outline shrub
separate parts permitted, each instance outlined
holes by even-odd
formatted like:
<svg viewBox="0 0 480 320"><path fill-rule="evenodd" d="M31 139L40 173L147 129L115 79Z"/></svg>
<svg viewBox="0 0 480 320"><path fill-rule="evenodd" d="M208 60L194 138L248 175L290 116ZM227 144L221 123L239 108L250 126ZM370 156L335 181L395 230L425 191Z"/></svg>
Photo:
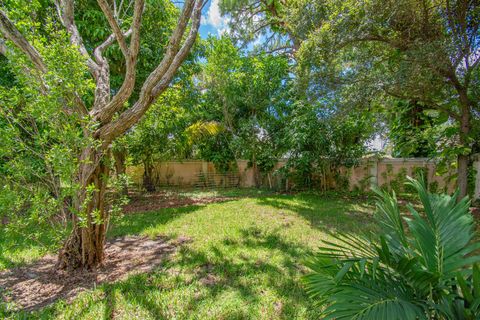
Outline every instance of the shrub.
<svg viewBox="0 0 480 320"><path fill-rule="evenodd" d="M305 278L306 287L311 298L316 299L322 308L322 319L387 319L391 320L426 319L480 319L480 270L476 264L480 259L475 253L480 246L478 242L473 244L474 229L473 219L469 211L469 202L467 198L457 201L458 192L453 195L428 193L424 182L409 178L409 186L414 188L418 194L423 208L422 212L415 210L412 205L408 205L410 215L401 215L395 193L390 194L379 190L375 190L378 196L376 217L381 229L380 235L367 237L344 234L336 235L336 243L327 242L307 264L311 271Z"/></svg>

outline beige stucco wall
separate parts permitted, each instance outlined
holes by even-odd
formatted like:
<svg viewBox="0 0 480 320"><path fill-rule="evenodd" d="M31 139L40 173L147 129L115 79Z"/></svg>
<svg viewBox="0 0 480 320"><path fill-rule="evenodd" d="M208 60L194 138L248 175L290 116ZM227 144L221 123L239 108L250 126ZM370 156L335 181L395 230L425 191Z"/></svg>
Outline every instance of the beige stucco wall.
<svg viewBox="0 0 480 320"><path fill-rule="evenodd" d="M426 168L428 173L427 178L429 185L436 182L438 190L444 190L453 191L455 187L455 182L452 178L454 170L450 170L448 174L441 176L437 175L435 161L424 159L381 159L371 158L362 160L358 166L350 168L344 168L340 170L342 174L347 177L349 190L359 189L367 191L373 183L380 186L403 185L405 175L415 176L415 171L419 168ZM246 160L238 160L237 168L226 173L219 172L211 162L199 161L178 161L160 162L154 165L154 181L157 186L204 187L255 187L255 173ZM127 168L127 173L134 184L140 186L142 182L143 166L132 166ZM270 184L275 187L279 187L281 182L280 176L273 174L263 175L261 183L264 187ZM279 161L275 167L274 171L285 165L285 161Z"/></svg>
<svg viewBox="0 0 480 320"><path fill-rule="evenodd" d="M384 159L366 159L359 167L364 169L363 174L368 171L371 177L371 182L380 186L392 186L392 184L403 185L406 175L413 177L417 177L417 173L421 168L424 173L427 182L431 187L435 184L437 189L452 192L455 188L455 180L452 178L455 172L452 167L445 175L438 175L436 171L436 162L430 159L416 158L386 158ZM350 179L350 186L356 186L355 181L358 181L362 179L362 171L355 171L360 173L360 175ZM369 168L365 169L368 163Z"/></svg>
<svg viewBox="0 0 480 320"><path fill-rule="evenodd" d="M203 187L251 187L255 185L254 180L254 174L253 169L248 167L248 161L241 160L237 162L237 170L232 170L226 173L219 172L215 167L213 163L204 161L179 161L159 162L154 165L153 176L156 185L161 186ZM131 166L127 168L127 174L130 178L133 184L137 185L141 185L144 171L142 166Z"/></svg>

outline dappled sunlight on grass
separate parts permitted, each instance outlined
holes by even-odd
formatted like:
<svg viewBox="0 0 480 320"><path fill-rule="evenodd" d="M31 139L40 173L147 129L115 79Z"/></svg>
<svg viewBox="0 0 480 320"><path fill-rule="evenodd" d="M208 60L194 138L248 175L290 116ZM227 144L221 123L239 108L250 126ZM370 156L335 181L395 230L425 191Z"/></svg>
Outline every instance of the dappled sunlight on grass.
<svg viewBox="0 0 480 320"><path fill-rule="evenodd" d="M266 197L258 198L258 203L265 206L282 210L280 211L274 211L275 215L288 213L291 215L295 215L299 218L301 217L307 221L310 226L326 232L333 232L337 231L348 232L368 232L374 228L374 223L372 219L373 206L369 204L363 203L359 204L354 200L350 200L338 198L328 199L312 194L302 194L294 196L288 196Z"/></svg>
<svg viewBox="0 0 480 320"><path fill-rule="evenodd" d="M8 226L0 226L0 271L9 268L29 263L34 261L45 255L48 251L58 249L62 235L66 234L66 230L61 225L54 229L51 224L45 225L35 225L27 224L17 228L8 228Z"/></svg>
<svg viewBox="0 0 480 320"><path fill-rule="evenodd" d="M318 317L317 309L306 295L301 282L301 277L306 271L303 265L304 259L315 251L322 240L332 240L330 233L339 230L350 232L374 229L370 214L371 206L360 204L354 201L336 198L327 199L312 194L284 195L263 194L257 197L248 197L221 203L187 207L162 209L158 211L125 215L109 232L109 237L138 234L154 237L160 235L170 238L185 237L190 240L159 267L149 274L136 275L116 283L104 284L91 292L83 293L70 304L60 302L28 316L35 318L77 319L79 314L84 319L166 319L314 319Z"/></svg>

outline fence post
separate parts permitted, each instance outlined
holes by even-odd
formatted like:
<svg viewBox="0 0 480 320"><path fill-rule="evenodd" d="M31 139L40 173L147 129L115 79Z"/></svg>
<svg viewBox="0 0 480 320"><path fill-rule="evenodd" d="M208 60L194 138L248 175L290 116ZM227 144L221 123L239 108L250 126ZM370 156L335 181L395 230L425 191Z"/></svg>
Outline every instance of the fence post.
<svg viewBox="0 0 480 320"><path fill-rule="evenodd" d="M473 157L474 161L473 163L473 167L476 173L475 182L475 186L473 198L473 202L478 201L480 200L480 154L475 154Z"/></svg>

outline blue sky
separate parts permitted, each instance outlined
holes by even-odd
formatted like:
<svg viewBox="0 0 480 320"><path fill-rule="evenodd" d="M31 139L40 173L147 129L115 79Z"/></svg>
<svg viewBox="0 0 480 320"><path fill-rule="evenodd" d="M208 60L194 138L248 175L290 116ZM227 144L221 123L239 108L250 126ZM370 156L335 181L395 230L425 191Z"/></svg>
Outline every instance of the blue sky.
<svg viewBox="0 0 480 320"><path fill-rule="evenodd" d="M211 0L205 7L203 11L202 16L201 25L199 31L201 37L205 39L210 34L216 36L220 35L227 30L228 18L226 17L222 17L220 12L219 5L219 0Z"/></svg>

